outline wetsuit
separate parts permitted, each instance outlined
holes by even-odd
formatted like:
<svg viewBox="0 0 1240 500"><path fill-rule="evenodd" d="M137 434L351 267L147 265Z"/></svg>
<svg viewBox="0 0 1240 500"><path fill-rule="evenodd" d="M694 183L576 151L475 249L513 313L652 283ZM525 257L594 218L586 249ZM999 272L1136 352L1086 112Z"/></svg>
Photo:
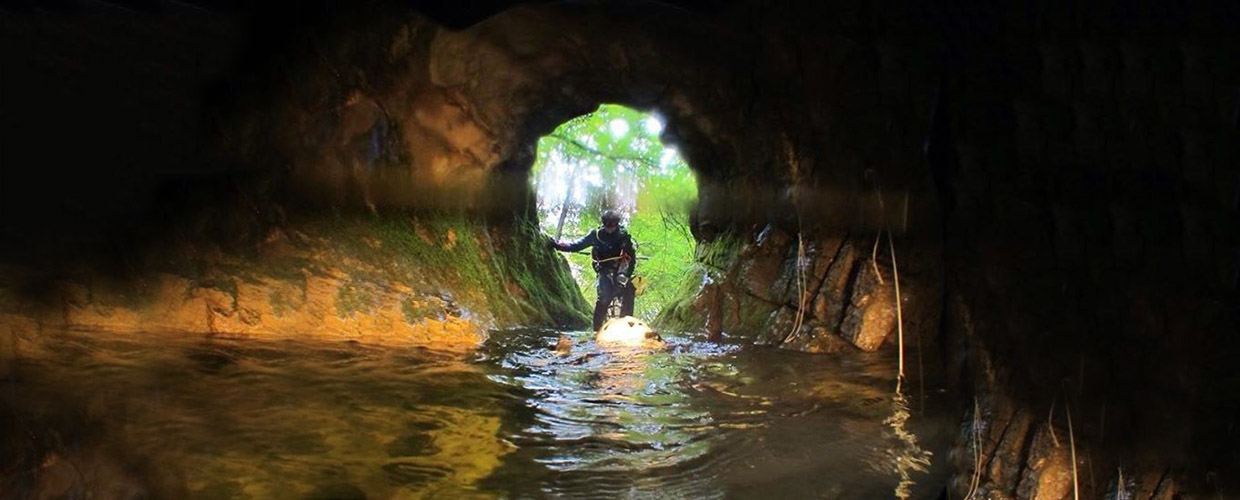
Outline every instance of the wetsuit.
<svg viewBox="0 0 1240 500"><path fill-rule="evenodd" d="M619 227L611 234L601 228L595 229L576 242L566 244L558 243L554 246L561 251L576 252L592 246L593 267L597 274L597 297L593 317L594 330L598 330L606 319L608 306L613 298L617 296L621 297L621 316L628 316L633 314L635 290L630 281L621 286L617 279L620 274L630 278L633 274L635 261L635 251L632 238L623 227Z"/></svg>

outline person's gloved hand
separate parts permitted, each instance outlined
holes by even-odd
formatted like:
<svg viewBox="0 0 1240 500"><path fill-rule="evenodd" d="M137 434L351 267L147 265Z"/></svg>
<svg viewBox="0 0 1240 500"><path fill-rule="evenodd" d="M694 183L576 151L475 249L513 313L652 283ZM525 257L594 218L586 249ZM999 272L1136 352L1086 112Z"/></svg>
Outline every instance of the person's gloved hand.
<svg viewBox="0 0 1240 500"><path fill-rule="evenodd" d="M558 250L561 248L560 243L553 238L548 236L546 239L547 245L550 248Z"/></svg>

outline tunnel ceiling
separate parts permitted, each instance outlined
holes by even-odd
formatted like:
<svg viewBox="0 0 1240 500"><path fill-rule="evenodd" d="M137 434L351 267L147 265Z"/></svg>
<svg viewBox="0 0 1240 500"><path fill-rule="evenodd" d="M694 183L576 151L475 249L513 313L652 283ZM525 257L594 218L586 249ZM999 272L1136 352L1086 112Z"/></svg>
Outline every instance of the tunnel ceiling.
<svg viewBox="0 0 1240 500"><path fill-rule="evenodd" d="M720 212L708 219L762 219L769 204L797 205L801 211L840 227L872 223L873 216L857 213L880 174L886 189L911 193L914 207L933 204L933 194L914 145L926 136L935 83L930 66L883 59L845 33L822 37L777 31L792 12L785 7L733 6L706 14L655 2L521 4L460 30L445 29L417 16L379 22L367 33L341 27L325 40L327 59L292 68L291 87L272 91L273 107L242 110L242 129L272 120L293 125L258 133L280 134L265 141L283 148L306 185L334 186L351 169L373 170L367 197L381 205L403 205L451 191L450 201L510 199L486 190L495 172L524 175L532 162L535 141L559 123L609 102L657 112L666 119L665 141L676 146L696 169L704 191L730 191L730 195L704 197L703 213ZM885 88L902 100L897 108L878 89L857 84L858 79L879 75L899 82ZM926 59L934 45L906 39L899 48ZM913 224L926 225L934 219L916 210ZM753 203L710 203L736 195ZM302 144L288 139L311 136L327 140Z"/></svg>
<svg viewBox="0 0 1240 500"><path fill-rule="evenodd" d="M299 162L297 167L311 176L352 163L395 163L406 172L383 172L398 179L408 173L419 182L394 189L388 176L375 185L374 194L381 201L398 205L409 198L403 188L474 189L486 183L491 172L499 170L524 174L531 166L536 139L567 119L593 110L599 103L611 102L659 112L670 123L664 138L681 148L708 178L722 176L733 161L712 158L731 153L715 146L727 143L723 129L739 131L741 96L711 82L736 81L734 58L743 54L741 41L681 9L651 2L603 6L580 4L513 8L459 31L445 30L417 18L389 26L390 43L350 47L351 51L383 49L374 67L358 68L360 83L347 86L315 74L304 87L322 100L339 93L344 99L338 112L327 116L301 116L305 128L331 126L329 143L309 146L335 150L334 155L302 150L304 157L322 157L327 165ZM384 151L350 146L368 141L382 143ZM368 58L351 52L347 63Z"/></svg>

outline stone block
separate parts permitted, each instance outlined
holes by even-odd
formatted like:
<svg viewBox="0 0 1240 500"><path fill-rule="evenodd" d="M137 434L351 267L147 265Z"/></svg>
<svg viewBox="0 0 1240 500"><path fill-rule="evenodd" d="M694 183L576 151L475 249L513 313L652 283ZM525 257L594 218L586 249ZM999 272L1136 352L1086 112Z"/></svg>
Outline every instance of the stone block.
<svg viewBox="0 0 1240 500"><path fill-rule="evenodd" d="M877 350L896 326L896 314L894 290L890 274L880 282L879 274L866 262L857 262L858 269L853 283L849 302L839 329L840 336L862 350L869 351Z"/></svg>
<svg viewBox="0 0 1240 500"><path fill-rule="evenodd" d="M829 329L836 330L842 321L845 307L848 303L847 288L855 266L855 262L860 258L858 248L852 238L842 242L837 254L830 258L825 275L812 303L812 315Z"/></svg>
<svg viewBox="0 0 1240 500"><path fill-rule="evenodd" d="M1029 448L1024 471L1017 489L1017 497L1032 500L1060 500L1071 497L1072 487L1072 468L1070 451L1066 444L1051 437L1049 427L1039 426Z"/></svg>
<svg viewBox="0 0 1240 500"><path fill-rule="evenodd" d="M855 349L854 346L833 333L821 323L816 321L809 321L798 330L788 336L780 346L781 348L812 353L835 353Z"/></svg>
<svg viewBox="0 0 1240 500"><path fill-rule="evenodd" d="M777 303L784 301L789 281L788 274L795 269L787 263L790 247L795 244L795 237L772 225L768 225L757 237L754 243L747 245L742 252L746 258L741 265L738 285L749 293L764 300Z"/></svg>

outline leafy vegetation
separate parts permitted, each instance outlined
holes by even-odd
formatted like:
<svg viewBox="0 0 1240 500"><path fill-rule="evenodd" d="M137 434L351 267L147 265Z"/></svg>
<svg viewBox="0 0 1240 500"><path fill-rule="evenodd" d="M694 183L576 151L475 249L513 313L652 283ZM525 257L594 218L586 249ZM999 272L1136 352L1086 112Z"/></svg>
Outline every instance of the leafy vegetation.
<svg viewBox="0 0 1240 500"><path fill-rule="evenodd" d="M695 252L695 262L686 272L686 276L659 314L657 320L661 326L673 329L687 330L704 324L710 311L695 308L693 303L700 289L707 283L720 283L728 280L728 271L734 269L744 242L736 233L728 231L718 235L708 241L698 242ZM770 308L762 309L762 304L748 302L735 311L732 319L739 324L752 324L756 321L764 320L770 313Z"/></svg>
<svg viewBox="0 0 1240 500"><path fill-rule="evenodd" d="M586 323L586 304L579 300L576 283L566 277L568 273L550 272L563 264L533 227L494 225L463 212L441 211L396 211L357 214L320 214L297 222L307 242L305 250L320 255L307 262L304 272L321 275L348 274L348 279L336 292L335 301L342 319L365 313L383 305L376 303L382 287L410 287L409 297L400 305L405 321L411 325L451 310L471 318L480 314L502 324L551 324L575 327ZM268 297L273 309L283 313L288 297ZM286 272L280 266L259 273L268 277ZM295 262L291 256L277 262Z"/></svg>
<svg viewBox="0 0 1240 500"><path fill-rule="evenodd" d="M637 300L635 315L652 321L664 306L673 299L693 266L694 242L687 225L687 212L697 196L696 181L688 166L675 150L664 145L658 138L664 125L654 116L621 106L604 104L594 112L568 121L540 140L532 177L538 196L538 206L542 230L560 240L574 240L596 228L602 212L610 208L621 212L638 248L638 274L646 281L643 293ZM571 254L568 259L575 278L588 302L592 303L596 297L595 276L590 267L590 255Z"/></svg>

